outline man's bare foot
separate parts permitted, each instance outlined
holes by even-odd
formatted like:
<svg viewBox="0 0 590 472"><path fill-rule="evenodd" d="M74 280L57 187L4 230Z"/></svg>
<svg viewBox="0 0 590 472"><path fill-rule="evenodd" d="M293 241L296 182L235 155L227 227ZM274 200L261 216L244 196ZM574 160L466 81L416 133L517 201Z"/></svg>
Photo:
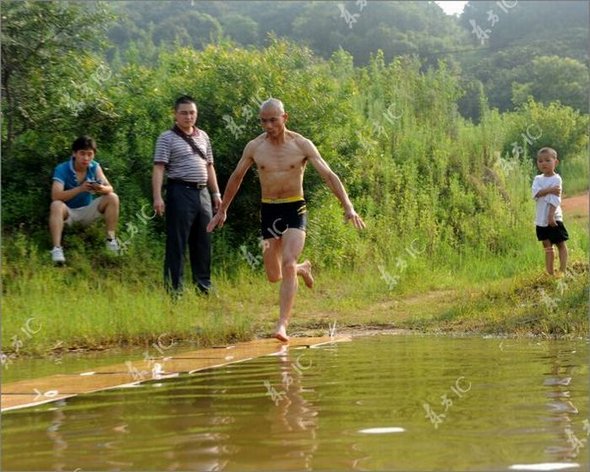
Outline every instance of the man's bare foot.
<svg viewBox="0 0 590 472"><path fill-rule="evenodd" d="M311 272L311 263L309 260L305 260L302 264L299 264L298 271L298 275L301 275L305 283L308 288L312 288L314 283L314 279Z"/></svg>
<svg viewBox="0 0 590 472"><path fill-rule="evenodd" d="M286 329L284 326L280 326L277 330L272 336L282 342L288 342L289 338L286 333Z"/></svg>

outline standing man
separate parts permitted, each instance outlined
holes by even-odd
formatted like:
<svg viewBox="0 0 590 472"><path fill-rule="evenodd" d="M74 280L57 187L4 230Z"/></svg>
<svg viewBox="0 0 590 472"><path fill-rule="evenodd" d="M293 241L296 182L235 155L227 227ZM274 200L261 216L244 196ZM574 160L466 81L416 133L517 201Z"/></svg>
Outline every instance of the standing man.
<svg viewBox="0 0 590 472"><path fill-rule="evenodd" d="M89 136L80 136L72 144L72 156L69 160L58 165L54 171L51 193L52 202L50 208L49 227L53 245L51 253L52 261L57 264L65 264L65 258L61 243L64 225L80 224L85 226L90 224L102 216L105 220L107 236L106 243L106 249L118 255L120 249L115 233L119 215L119 198L114 192L101 167L94 159L97 149L95 140Z"/></svg>
<svg viewBox="0 0 590 472"><path fill-rule="evenodd" d="M190 96L182 96L176 100L174 109L175 123L174 127L160 135L156 144L152 179L153 207L157 215L166 214L166 250L164 266L164 279L167 289L177 294L182 290L184 258L185 249L188 243L193 283L203 293L208 294L211 288L210 272L211 260L211 237L206 228L212 217L212 202L207 189L211 191L214 211L218 210L221 200L213 160L213 155L210 140L206 132L196 127L197 115L197 104ZM167 174L166 204L162 197L162 187L165 170Z"/></svg>
<svg viewBox="0 0 590 472"><path fill-rule="evenodd" d="M208 232L222 226L226 219L226 212L237 192L245 174L252 165L256 165L260 179L262 203L261 208L261 227L264 244L263 258L267 277L270 282L281 281L280 292L280 315L274 337L283 342L289 341L286 331L289 321L298 285L297 276L301 276L309 289L314 285L310 261L297 262L304 247L307 218L306 203L303 196L303 176L308 160L343 205L346 220L351 222L358 229L365 229L365 224L355 211L340 180L323 159L313 143L299 134L286 129L287 116L282 101L270 98L262 104L260 110L260 120L265 132L247 144L239 161L227 184L220 208L207 227Z"/></svg>

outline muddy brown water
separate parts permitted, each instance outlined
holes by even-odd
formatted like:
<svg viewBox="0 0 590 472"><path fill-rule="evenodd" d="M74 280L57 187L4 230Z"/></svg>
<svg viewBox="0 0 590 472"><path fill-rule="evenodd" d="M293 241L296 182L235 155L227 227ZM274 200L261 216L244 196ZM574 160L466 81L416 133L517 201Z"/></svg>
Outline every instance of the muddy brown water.
<svg viewBox="0 0 590 472"><path fill-rule="evenodd" d="M2 470L109 471L169 471L384 470L401 471L588 470L588 352L588 340L576 341L405 335L377 335L355 338L352 342L327 344L313 348L285 348L282 352L166 380L155 380L133 387L87 394L44 405L2 413Z"/></svg>

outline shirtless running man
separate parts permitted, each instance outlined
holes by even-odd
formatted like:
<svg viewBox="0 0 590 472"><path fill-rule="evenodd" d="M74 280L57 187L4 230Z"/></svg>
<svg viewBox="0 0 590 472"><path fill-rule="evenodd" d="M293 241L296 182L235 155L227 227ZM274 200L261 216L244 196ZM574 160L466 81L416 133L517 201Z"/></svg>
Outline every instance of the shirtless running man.
<svg viewBox="0 0 590 472"><path fill-rule="evenodd" d="M246 173L252 165L256 165L259 174L262 201L261 212L261 225L264 242L263 261L269 282L281 281L280 292L280 315L274 337L283 342L289 341L286 331L289 321L298 285L297 276L301 276L309 289L314 285L310 261L297 262L304 248L307 213L303 192L303 176L308 160L342 204L346 218L358 229L366 228L364 222L355 211L339 178L330 168L311 141L285 127L288 116L281 101L270 98L262 104L260 110L260 122L265 132L249 142L244 149L243 154L227 183L220 208L207 227L207 231L211 232L217 227L222 227L227 217L227 211L241 184Z"/></svg>

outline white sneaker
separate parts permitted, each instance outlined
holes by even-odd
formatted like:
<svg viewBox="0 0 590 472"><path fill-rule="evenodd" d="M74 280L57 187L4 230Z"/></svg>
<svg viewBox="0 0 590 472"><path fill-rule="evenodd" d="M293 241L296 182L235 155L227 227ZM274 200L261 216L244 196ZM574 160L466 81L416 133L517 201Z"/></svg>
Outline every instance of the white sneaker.
<svg viewBox="0 0 590 472"><path fill-rule="evenodd" d="M120 252L120 246L116 238L115 238L111 240L106 239L106 249L112 252L112 253L119 254Z"/></svg>
<svg viewBox="0 0 590 472"><path fill-rule="evenodd" d="M53 263L65 263L65 258L62 247L54 247L51 251L51 255Z"/></svg>

